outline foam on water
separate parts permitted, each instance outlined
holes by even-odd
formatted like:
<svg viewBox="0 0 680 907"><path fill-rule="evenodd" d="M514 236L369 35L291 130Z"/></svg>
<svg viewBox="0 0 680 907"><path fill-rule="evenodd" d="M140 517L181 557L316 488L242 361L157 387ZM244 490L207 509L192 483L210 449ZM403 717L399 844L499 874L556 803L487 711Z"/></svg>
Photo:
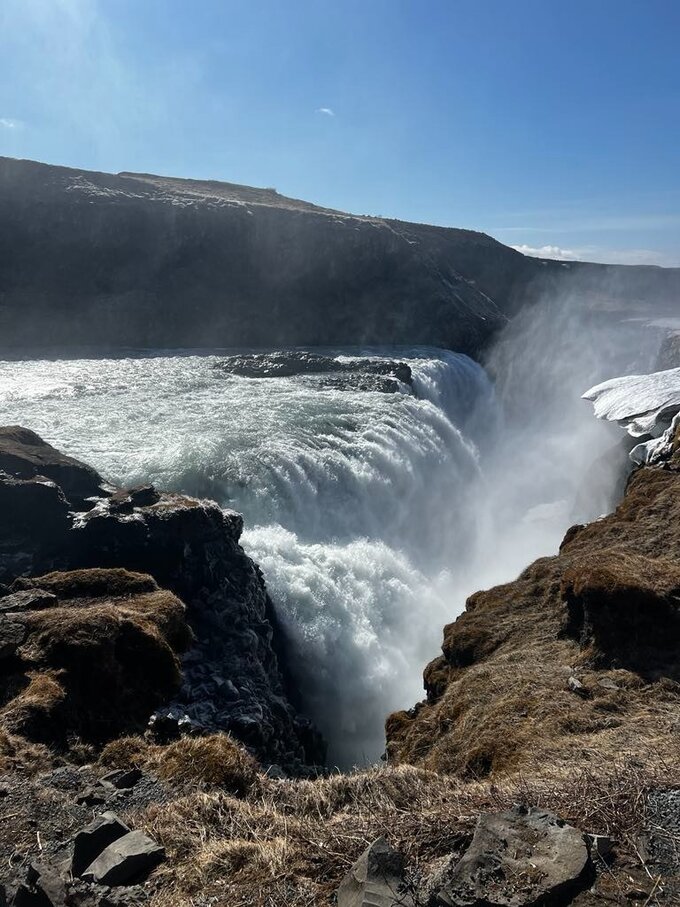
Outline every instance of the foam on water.
<svg viewBox="0 0 680 907"><path fill-rule="evenodd" d="M333 758L340 763L380 755L384 715L421 698L421 669L438 645L442 626L452 611L440 590L452 563L464 561L473 533L468 490L479 478L479 452L469 430L480 402L488 409L491 389L484 371L467 357L433 350L410 351L415 389L393 394L324 388L311 376L262 380L228 376L212 369L215 356L146 356L116 359L0 363L0 422L25 424L60 448L96 466L106 476L120 483L151 481L161 487L213 498L245 514L244 546L261 566L297 656L291 662L311 712L331 740Z"/></svg>

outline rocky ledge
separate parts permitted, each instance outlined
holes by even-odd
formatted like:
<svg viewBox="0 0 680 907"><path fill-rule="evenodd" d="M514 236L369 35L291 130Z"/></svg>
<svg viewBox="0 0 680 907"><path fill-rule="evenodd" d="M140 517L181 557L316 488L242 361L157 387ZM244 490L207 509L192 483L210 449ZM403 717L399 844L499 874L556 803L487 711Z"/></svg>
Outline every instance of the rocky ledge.
<svg viewBox="0 0 680 907"><path fill-rule="evenodd" d="M221 373L251 378L275 378L297 376L320 376L320 387L395 393L405 386L412 387L413 379L411 368L406 362L379 358L365 358L356 359L329 356L305 351L283 351L277 352L229 356L214 365Z"/></svg>
<svg viewBox="0 0 680 907"><path fill-rule="evenodd" d="M325 761L321 736L293 706L281 659L285 647L260 570L239 546L243 518L210 502L158 492L153 488L118 489L104 483L93 469L60 453L25 428L0 428L0 720L8 733L68 749L70 735L100 744L123 732L142 731L151 717L156 736L226 731L248 746L261 761L298 774Z"/></svg>

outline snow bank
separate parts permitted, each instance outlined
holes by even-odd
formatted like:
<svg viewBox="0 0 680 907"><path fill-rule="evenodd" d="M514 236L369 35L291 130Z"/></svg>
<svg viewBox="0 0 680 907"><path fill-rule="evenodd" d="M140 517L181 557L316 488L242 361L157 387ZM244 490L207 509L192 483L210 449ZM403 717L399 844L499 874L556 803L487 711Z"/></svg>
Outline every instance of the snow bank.
<svg viewBox="0 0 680 907"><path fill-rule="evenodd" d="M645 439L630 452L631 459L638 463L647 463L657 459L668 446L680 421L677 417L680 412L680 367L644 375L634 375L611 379L589 389L582 397L593 403L596 417L617 423L626 429L631 436Z"/></svg>

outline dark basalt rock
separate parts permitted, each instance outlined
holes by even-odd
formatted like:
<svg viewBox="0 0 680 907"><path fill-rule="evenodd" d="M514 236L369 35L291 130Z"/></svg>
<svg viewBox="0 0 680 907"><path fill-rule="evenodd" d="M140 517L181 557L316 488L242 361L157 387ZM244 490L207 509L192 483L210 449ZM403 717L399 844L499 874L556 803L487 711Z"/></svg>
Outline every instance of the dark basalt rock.
<svg viewBox="0 0 680 907"><path fill-rule="evenodd" d="M412 374L410 366L406 362L377 358L363 358L355 360L340 360L334 357L305 351L283 351L279 352L231 356L215 364L215 368L223 373L252 378L277 378L303 375L308 376L324 376L318 386L346 390L360 390L393 393L399 391L402 384L412 386Z"/></svg>
<svg viewBox="0 0 680 907"><path fill-rule="evenodd" d="M71 868L73 876L80 876L107 847L118 839L129 833L130 829L112 812L105 812L77 834L74 840L74 847Z"/></svg>
<svg viewBox="0 0 680 907"><path fill-rule="evenodd" d="M389 843L382 837L375 840L363 853L355 863L343 880L337 892L337 907L412 907L414 899L405 891L404 879L405 857L389 845Z"/></svg>
<svg viewBox="0 0 680 907"><path fill-rule="evenodd" d="M585 836L578 830L548 811L518 806L507 812L480 815L471 845L463 857L452 866L445 867L435 885L428 907L537 907L546 903L556 907L569 904L576 893L586 887L592 880L594 873Z"/></svg>
<svg viewBox="0 0 680 907"><path fill-rule="evenodd" d="M122 885L145 878L153 868L165 858L165 850L141 830L135 830L118 838L108 845L82 874L83 879L104 885L113 886Z"/></svg>
<svg viewBox="0 0 680 907"><path fill-rule="evenodd" d="M216 504L173 494L160 494L150 486L128 490L107 489L107 496L82 503L87 509L74 512L60 487L45 478L20 479L0 473L0 580L12 588L7 607L1 610L41 615L55 607L54 595L75 614L78 599L152 595L158 584L174 593L188 606L187 616L196 640L183 667L184 681L175 699L164 704L186 718L192 730L229 731L266 762L279 764L292 773L324 762L324 743L309 721L295 711L279 658L285 647L261 573L238 543L244 523L240 514L223 510ZM172 652L169 648L152 700L143 695L127 717L135 725L163 703L159 693L171 696L176 686ZM54 700L55 711L48 715L22 712L21 726L37 739L46 740L61 725L66 732L62 707ZM144 641L131 624L123 622L117 632L104 634L122 652ZM46 664L76 676L65 647L61 655L47 658ZM15 652L19 633L14 627L5 640L8 656ZM109 710L103 710L101 734L114 731ZM98 677L99 664L111 663L93 651L93 678ZM76 704L77 683L66 687L66 703ZM97 693L94 685L82 682L82 692ZM12 428L12 437L25 438L21 432ZM186 647L186 642L177 641L175 651ZM31 442L36 449L42 449L38 439Z"/></svg>
<svg viewBox="0 0 680 907"><path fill-rule="evenodd" d="M61 488L65 498L75 509L82 509L86 504L86 498L103 495L103 481L95 470L76 459L63 454L30 430L19 426L0 427L0 469L10 475L22 479L33 479L39 476L48 478Z"/></svg>

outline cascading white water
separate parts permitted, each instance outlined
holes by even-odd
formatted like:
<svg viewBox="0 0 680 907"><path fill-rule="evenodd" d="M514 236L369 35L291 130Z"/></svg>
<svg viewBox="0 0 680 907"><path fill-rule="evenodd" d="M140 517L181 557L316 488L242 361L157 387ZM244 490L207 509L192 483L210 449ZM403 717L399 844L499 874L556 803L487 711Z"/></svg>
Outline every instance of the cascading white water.
<svg viewBox="0 0 680 907"><path fill-rule="evenodd" d="M244 546L261 567L294 652L290 664L306 707L330 742L330 761L342 766L377 759L383 747L383 720L391 710L408 707L422 697L422 669L438 650L442 627L459 613L469 592L510 578L535 556L552 552L570 522L597 515L601 501L585 500L576 505L578 477L610 440L606 427L566 403L606 374L607 363L596 365L571 351L562 356L563 325L549 345L543 335L527 344L526 331L504 341L520 350L526 372L503 368L503 345L494 366L503 393L526 403L538 382L547 391L543 404L528 406L521 424L504 419L485 371L465 356L434 349L370 351L410 361L414 389L392 394L325 387L317 375L260 379L225 376L212 367L221 356L164 354L111 359L0 362L0 424L23 424L119 483L153 482L159 487L212 498L245 514ZM579 363L582 371L572 382L543 380L542 369L556 376L560 362L566 373ZM334 352L354 359L367 353L347 350Z"/></svg>
<svg viewBox="0 0 680 907"><path fill-rule="evenodd" d="M446 574L470 552L468 489L479 480L479 450L469 430L480 403L488 408L492 390L483 369L466 357L437 350L397 351L411 363L415 389L392 394L323 387L318 376L264 379L225 376L213 368L218 356L147 355L120 359L0 362L0 422L25 424L60 448L94 465L106 476L119 483L153 482L160 487L210 497L245 514L243 545L261 566L295 651L292 666L307 707L331 742L331 758L340 764L377 758L383 746L382 726L387 712L420 699L422 668L438 644L442 625L452 614L443 592Z"/></svg>

